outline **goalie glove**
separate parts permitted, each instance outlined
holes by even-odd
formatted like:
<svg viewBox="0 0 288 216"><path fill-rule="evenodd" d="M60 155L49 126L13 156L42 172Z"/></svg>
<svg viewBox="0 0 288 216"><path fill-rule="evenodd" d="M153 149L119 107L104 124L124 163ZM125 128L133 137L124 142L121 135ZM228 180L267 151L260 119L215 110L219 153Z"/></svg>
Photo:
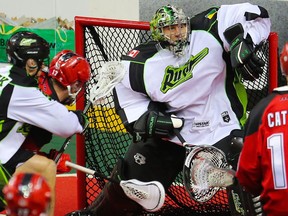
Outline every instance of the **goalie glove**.
<svg viewBox="0 0 288 216"><path fill-rule="evenodd" d="M241 74L243 78L250 81L254 81L255 79L259 78L259 75L263 72L262 68L266 63L255 54L257 50L253 47L253 43L249 34L245 40L244 38L244 31L242 26L239 22L225 30L224 35L227 41L230 45L230 58L232 67Z"/></svg>
<svg viewBox="0 0 288 216"><path fill-rule="evenodd" d="M162 114L164 113L153 111L147 111L134 123L133 130L133 142L137 142L141 140L147 140L147 138L156 137L162 137L160 138L168 137L174 134L173 132L175 128L180 129L183 127L184 123L184 119L178 117L174 115L169 116Z"/></svg>

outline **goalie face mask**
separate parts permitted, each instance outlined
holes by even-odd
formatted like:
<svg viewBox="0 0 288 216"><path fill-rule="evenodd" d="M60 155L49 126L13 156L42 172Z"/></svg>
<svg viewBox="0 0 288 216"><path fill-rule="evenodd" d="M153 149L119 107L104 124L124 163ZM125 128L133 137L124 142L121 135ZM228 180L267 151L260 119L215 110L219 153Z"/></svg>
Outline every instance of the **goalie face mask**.
<svg viewBox="0 0 288 216"><path fill-rule="evenodd" d="M50 188L44 178L38 174L26 173L19 173L11 178L8 183L3 189L4 196L7 203L6 209L7 215L12 216L47 216L51 200L51 193Z"/></svg>
<svg viewBox="0 0 288 216"><path fill-rule="evenodd" d="M183 50L188 43L188 37L190 30L190 25L189 18L184 14L183 10L174 6L170 5L166 5L158 9L152 19L150 23L150 29L152 34L152 38L156 41L158 41L168 45L169 50L173 52L174 55L178 56L183 55Z"/></svg>

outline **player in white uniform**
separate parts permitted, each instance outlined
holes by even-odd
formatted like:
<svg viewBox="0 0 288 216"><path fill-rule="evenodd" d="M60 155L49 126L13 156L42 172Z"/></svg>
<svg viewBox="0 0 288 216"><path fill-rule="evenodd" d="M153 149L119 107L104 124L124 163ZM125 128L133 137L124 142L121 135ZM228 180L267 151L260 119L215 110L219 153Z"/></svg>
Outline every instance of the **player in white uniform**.
<svg viewBox="0 0 288 216"><path fill-rule="evenodd" d="M70 50L62 50L54 56L49 66L49 71L40 71L37 76L38 76L38 81L39 89L48 97L60 102L65 105L73 105L76 101L76 97L80 89L81 89L85 82L89 80L90 74L90 66L87 60ZM38 154L44 155L53 160L57 157L58 153L57 149L50 149L48 154L40 151L43 145L47 144L51 141L52 137L52 133L42 128L36 127L34 126L30 128L29 133L21 147L27 149L31 150ZM64 164L67 161L71 161L70 155L64 152L57 163L57 174L68 172L72 169ZM55 90L55 83L59 88L68 88L75 87L79 90L74 94L72 94L61 102ZM76 110L75 113L81 114L81 111Z"/></svg>
<svg viewBox="0 0 288 216"><path fill-rule="evenodd" d="M174 130L181 130L181 134L187 142L196 145L213 145L221 149L228 155L230 148L230 143L235 134L240 131L246 120L246 108L247 96L241 78L253 80L258 78L264 64L255 54L255 47L268 38L271 24L267 11L262 7L248 3L244 3L211 8L189 19L185 15L181 9L170 5L164 6L157 10L150 23L152 36L154 40L136 47L126 55L122 57L122 61L126 68L127 72L121 83L116 86L114 93L116 109L128 131L133 135L133 141L123 159L119 161L112 175L119 179L138 179L142 181L156 180L161 182L167 190L177 175L182 169L185 156L185 150L178 138L174 136ZM76 215L127 215L141 210L139 205L125 197L119 186L112 183L108 183L93 203L85 211L73 213ZM237 158L233 158L232 167L236 167Z"/></svg>
<svg viewBox="0 0 288 216"><path fill-rule="evenodd" d="M39 90L36 75L43 66L44 61L49 57L49 44L42 38L36 34L24 31L16 33L7 41L7 49L8 59L11 64L5 64L0 67L0 79L1 81L0 90L0 163L7 178L20 172L38 173L46 179L51 189L51 203L49 215L54 215L54 210L55 200L54 191L56 176L56 165L54 161L39 155L35 155L33 151L21 148L32 126L42 128L53 134L66 138L76 133L82 133L87 122L81 113L75 113L70 111L63 105L59 103L65 101L72 96L77 93L84 83L80 85L76 82L71 84L70 88L63 86L55 79L51 79L51 86L58 98L58 102L47 97ZM6 205L0 193L0 209ZM88 74L88 79L90 75L90 67L86 67L83 73ZM0 183L7 182L2 174ZM54 72L62 73L62 71L56 68Z"/></svg>

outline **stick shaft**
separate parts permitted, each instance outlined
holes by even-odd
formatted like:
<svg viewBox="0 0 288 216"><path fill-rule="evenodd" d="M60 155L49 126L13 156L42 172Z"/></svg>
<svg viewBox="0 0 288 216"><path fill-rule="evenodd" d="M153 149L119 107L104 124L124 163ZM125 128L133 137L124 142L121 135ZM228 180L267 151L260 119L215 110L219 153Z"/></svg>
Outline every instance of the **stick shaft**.
<svg viewBox="0 0 288 216"><path fill-rule="evenodd" d="M97 177L99 177L107 180L111 182L119 184L121 182L117 180L106 176L100 173L96 172L96 171L80 165L73 163L69 161L67 161L66 160L65 165L80 171L94 176Z"/></svg>
<svg viewBox="0 0 288 216"><path fill-rule="evenodd" d="M62 155L68 146L71 141L71 140L74 135L71 136L67 138L66 139L62 145L55 159L54 158L55 163L58 163L59 160ZM86 114L86 113L91 105L92 105L92 102L90 101L88 101L88 103L85 107L83 111L84 114Z"/></svg>

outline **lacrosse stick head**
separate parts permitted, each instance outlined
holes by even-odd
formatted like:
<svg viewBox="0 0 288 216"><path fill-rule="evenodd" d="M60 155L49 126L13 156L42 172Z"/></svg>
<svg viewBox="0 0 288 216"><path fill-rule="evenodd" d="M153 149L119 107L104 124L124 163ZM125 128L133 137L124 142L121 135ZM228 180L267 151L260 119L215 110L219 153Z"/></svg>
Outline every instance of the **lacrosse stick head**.
<svg viewBox="0 0 288 216"><path fill-rule="evenodd" d="M102 99L106 96L110 94L115 86L122 80L126 72L124 65L119 61L111 61L104 63L100 69L97 76L96 77L97 83L93 85L90 91L90 95L89 100L94 104L96 104Z"/></svg>
<svg viewBox="0 0 288 216"><path fill-rule="evenodd" d="M186 158L183 170L183 178L185 187L187 191L192 199L198 202L206 202L212 198L221 188L226 187L233 184L235 173L233 170L229 169L225 154L221 150L216 148L212 146L207 146L198 146L191 149Z"/></svg>
<svg viewBox="0 0 288 216"><path fill-rule="evenodd" d="M128 197L136 202L142 206L145 210L149 212L153 212L157 211L163 206L165 199L165 190L163 186L160 182L156 181L145 182L139 181L135 179L130 179L132 180L122 181L120 182L120 186L121 186L124 192Z"/></svg>

